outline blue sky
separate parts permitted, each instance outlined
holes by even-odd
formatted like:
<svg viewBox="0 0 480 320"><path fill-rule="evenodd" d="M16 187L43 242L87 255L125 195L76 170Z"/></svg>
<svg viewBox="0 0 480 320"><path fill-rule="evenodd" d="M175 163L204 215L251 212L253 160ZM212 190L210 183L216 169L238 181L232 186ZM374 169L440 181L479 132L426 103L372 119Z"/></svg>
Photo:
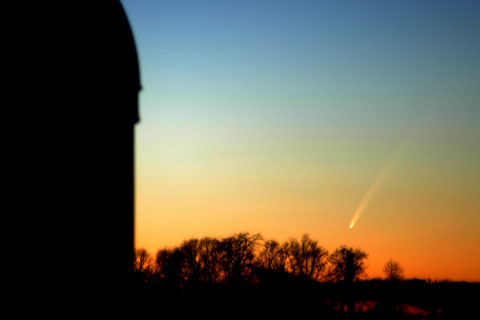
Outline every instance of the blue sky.
<svg viewBox="0 0 480 320"><path fill-rule="evenodd" d="M151 249L164 245L172 245L190 236L215 235L241 231L261 232L280 239L306 231L333 247L340 236L354 244L362 245L380 259L389 251L378 247L381 242L397 248L399 257L407 261L409 248L400 248L394 243L427 243L460 237L463 242L457 245L466 262L468 250L480 246L480 237L473 235L480 226L480 150L480 1L472 1L162 1L122 0L133 29L139 54L143 89L140 96L141 121L137 126L137 244ZM363 225L367 234L342 233L373 179L400 145L406 148L358 223L359 233ZM426 240L419 234L433 219L435 225ZM474 274L465 267L449 274ZM434 264L435 259L430 257L423 265ZM446 270L440 270L436 274L450 276ZM480 267L480 260L468 264ZM426 244L420 250L432 251Z"/></svg>
<svg viewBox="0 0 480 320"><path fill-rule="evenodd" d="M472 130L471 116L478 117L479 65L480 44L477 40L479 11L477 2L440 1L154 1L123 1L133 26L140 54L144 87L142 113L149 117L158 116L160 122L171 108L202 118L212 112L214 119L252 122L260 121L259 125L270 125L271 121L288 122L297 119L299 127L304 127L304 120L320 117L337 126L340 121L347 128L360 126L356 132L372 128L372 123L382 131L391 126L404 127L413 118L422 125L432 125L433 118L440 123ZM190 103L191 99L205 107L199 108ZM173 99L182 106L169 103L169 99Z"/></svg>

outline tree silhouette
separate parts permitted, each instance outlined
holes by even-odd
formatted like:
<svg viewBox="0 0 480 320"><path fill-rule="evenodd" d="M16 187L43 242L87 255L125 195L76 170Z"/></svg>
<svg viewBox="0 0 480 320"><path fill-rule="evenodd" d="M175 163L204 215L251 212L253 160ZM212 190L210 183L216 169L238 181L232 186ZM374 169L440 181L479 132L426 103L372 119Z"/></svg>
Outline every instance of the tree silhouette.
<svg viewBox="0 0 480 320"><path fill-rule="evenodd" d="M149 272L151 271L152 263L152 258L145 248L141 248L135 250L134 261L133 266L134 264L134 272L140 272L144 273Z"/></svg>
<svg viewBox="0 0 480 320"><path fill-rule="evenodd" d="M369 256L365 252L359 249L356 249L342 245L333 252L328 258L330 265L330 269L327 276L330 279L337 282L343 282L343 307L346 305L349 313L354 313L353 292L353 282L363 276L366 276L365 271L366 268L364 260Z"/></svg>
<svg viewBox="0 0 480 320"><path fill-rule="evenodd" d="M162 249L157 252L156 259L156 271L159 277L170 287L177 288L182 285L182 252L177 248L173 249Z"/></svg>
<svg viewBox="0 0 480 320"><path fill-rule="evenodd" d="M426 319L456 319L459 312L465 314L472 309L480 284L424 281L417 279L396 282L374 279L367 281L359 281L365 274L367 254L362 250L342 245L330 254L306 234L299 239L292 238L282 244L274 240L261 242L261 234L240 233L226 238L212 238L190 239L183 242L177 247L159 250L154 261L145 249L135 250L134 269L135 295L143 306L153 302L152 308L157 308L156 302L165 307L189 306L196 312L206 311L210 316L213 309L221 313L227 310L248 314L256 312L274 317L280 317L291 314L296 318L318 313L318 318L337 319L417 319L419 315ZM397 261L390 259L383 267L388 280L398 280L403 278L403 269ZM357 309L360 314L353 314Z"/></svg>
<svg viewBox="0 0 480 320"><path fill-rule="evenodd" d="M229 283L233 283L237 284L243 282L248 282L251 278L252 273L251 273L255 258L255 250L258 242L263 237L259 234L250 235L249 233L240 233L233 236L222 239L219 246L221 253L221 263L225 281Z"/></svg>
<svg viewBox="0 0 480 320"><path fill-rule="evenodd" d="M356 280L363 276L366 276L365 271L366 268L364 260L369 257L365 252L359 249L356 249L342 245L333 252L328 258L330 264L330 268L328 272L328 279L335 281L342 281L346 283L351 283Z"/></svg>
<svg viewBox="0 0 480 320"><path fill-rule="evenodd" d="M241 233L219 240L211 238L195 239L186 240L179 247L172 249L163 249L158 251L156 258L157 273L159 278L172 285L182 288L186 286L195 286L201 283L213 283L222 282L235 283L248 282L251 277L255 259L255 252L258 242L261 238L260 234Z"/></svg>
<svg viewBox="0 0 480 320"><path fill-rule="evenodd" d="M182 282L192 284L200 282L200 273L199 250L199 239L191 239L183 242L178 250L179 252L181 269L181 278Z"/></svg>
<svg viewBox="0 0 480 320"><path fill-rule="evenodd" d="M198 251L198 256L200 267L200 280L205 283L211 284L221 281L222 272L221 267L220 241L214 238L208 237L200 239Z"/></svg>
<svg viewBox="0 0 480 320"><path fill-rule="evenodd" d="M141 248L134 251L133 268L134 273L133 275L133 279L135 286L143 287L149 284L153 269L153 260L150 254L145 249Z"/></svg>
<svg viewBox="0 0 480 320"><path fill-rule="evenodd" d="M383 270L386 276L386 279L390 281L395 281L402 280L404 276L404 271L399 262L391 259L385 263Z"/></svg>
<svg viewBox="0 0 480 320"><path fill-rule="evenodd" d="M269 240L264 242L263 250L261 250L258 256L258 262L259 266L267 270L281 271L285 271L285 266L287 255L287 251L285 246L281 246L276 240Z"/></svg>
<svg viewBox="0 0 480 320"><path fill-rule="evenodd" d="M305 277L312 280L319 280L325 268L326 264L325 258L327 257L328 253L324 248L318 245L318 242L311 239L307 233L302 236L301 242L294 238L290 239L284 246L286 250L289 269L294 275Z"/></svg>

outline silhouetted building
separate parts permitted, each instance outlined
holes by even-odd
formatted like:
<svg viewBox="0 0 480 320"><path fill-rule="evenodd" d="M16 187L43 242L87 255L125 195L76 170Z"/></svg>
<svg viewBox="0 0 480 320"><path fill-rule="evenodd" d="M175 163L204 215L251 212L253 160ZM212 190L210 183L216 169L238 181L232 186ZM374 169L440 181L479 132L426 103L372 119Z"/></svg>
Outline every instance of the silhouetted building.
<svg viewBox="0 0 480 320"><path fill-rule="evenodd" d="M138 93L140 89L139 65L133 35L125 13L118 0L103 0L36 4L37 8L28 7L29 16L22 21L28 30L17 38L25 44L22 66L17 75L21 82L15 85L18 89L17 104L13 103L17 121L13 132L15 150L10 152L16 159L12 170L17 174L13 187L17 199L14 213L17 227L18 247L25 261L29 282L37 289L43 290L46 285L73 292L87 288L97 294L103 290L127 288L132 267L134 239L134 126L138 121Z"/></svg>

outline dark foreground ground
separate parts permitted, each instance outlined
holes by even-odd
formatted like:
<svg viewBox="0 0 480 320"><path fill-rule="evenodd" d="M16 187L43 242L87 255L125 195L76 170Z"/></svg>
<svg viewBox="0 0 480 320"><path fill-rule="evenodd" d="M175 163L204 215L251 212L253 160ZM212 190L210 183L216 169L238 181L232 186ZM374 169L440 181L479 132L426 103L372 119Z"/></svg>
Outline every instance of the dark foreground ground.
<svg viewBox="0 0 480 320"><path fill-rule="evenodd" d="M321 283L273 275L268 275L255 285L240 283L206 285L192 284L179 288L160 281L153 285L137 285L135 299L136 309L157 316L169 314L176 318L216 318L229 319L233 318L294 319L480 319L480 283L456 282L434 282L416 279L396 282L373 280L355 282L349 290L341 283Z"/></svg>

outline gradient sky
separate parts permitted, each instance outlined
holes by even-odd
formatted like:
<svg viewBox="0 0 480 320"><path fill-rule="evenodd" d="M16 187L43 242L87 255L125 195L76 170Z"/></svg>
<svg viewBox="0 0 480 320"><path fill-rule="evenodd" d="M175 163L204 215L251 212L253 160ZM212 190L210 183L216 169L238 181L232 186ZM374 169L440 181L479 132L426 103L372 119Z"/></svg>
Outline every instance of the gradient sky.
<svg viewBox="0 0 480 320"><path fill-rule="evenodd" d="M480 1L227 1L196 1L122 0L132 25L139 52L143 90L140 96L141 120L136 129L136 245L155 253L157 249L178 244L189 237L222 236L247 231L282 241L308 233L330 251L343 244L359 247L370 254L367 272L370 277L381 276L381 267L390 258L398 260L406 270L406 276L437 279L480 280ZM352 217L383 168L388 168L364 209L353 229L348 228Z"/></svg>

